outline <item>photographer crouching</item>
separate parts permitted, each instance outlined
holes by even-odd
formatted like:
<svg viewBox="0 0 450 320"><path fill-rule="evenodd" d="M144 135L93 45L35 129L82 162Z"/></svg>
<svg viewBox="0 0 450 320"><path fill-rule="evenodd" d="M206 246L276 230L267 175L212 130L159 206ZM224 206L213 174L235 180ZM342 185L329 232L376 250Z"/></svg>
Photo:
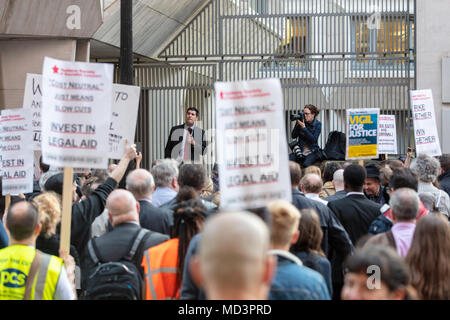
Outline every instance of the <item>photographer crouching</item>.
<svg viewBox="0 0 450 320"><path fill-rule="evenodd" d="M316 161L321 159L321 152L318 143L318 137L320 137L322 125L320 121L316 119L317 115L319 114L319 110L316 106L309 104L304 107L303 111L298 114L289 116L291 121L296 121L296 124L291 134L292 139L298 139L290 144L291 150L294 152L289 155L289 160L294 161L306 168L307 167L314 164Z"/></svg>

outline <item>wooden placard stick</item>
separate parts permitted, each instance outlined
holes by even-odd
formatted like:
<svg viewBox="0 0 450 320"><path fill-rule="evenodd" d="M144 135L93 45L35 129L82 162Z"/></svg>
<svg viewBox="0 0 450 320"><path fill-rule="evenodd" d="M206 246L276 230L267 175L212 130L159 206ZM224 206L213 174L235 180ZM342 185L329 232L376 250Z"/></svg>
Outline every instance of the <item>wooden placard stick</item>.
<svg viewBox="0 0 450 320"><path fill-rule="evenodd" d="M64 167L63 189L62 206L61 232L60 237L60 250L63 250L68 253L70 252L71 223L72 206L73 184L73 167Z"/></svg>
<svg viewBox="0 0 450 320"><path fill-rule="evenodd" d="M11 203L11 196L10 194L6 194L5 197L5 211L7 211L8 210Z"/></svg>
<svg viewBox="0 0 450 320"><path fill-rule="evenodd" d="M362 159L361 158L358 162L358 164L364 167L364 160Z"/></svg>

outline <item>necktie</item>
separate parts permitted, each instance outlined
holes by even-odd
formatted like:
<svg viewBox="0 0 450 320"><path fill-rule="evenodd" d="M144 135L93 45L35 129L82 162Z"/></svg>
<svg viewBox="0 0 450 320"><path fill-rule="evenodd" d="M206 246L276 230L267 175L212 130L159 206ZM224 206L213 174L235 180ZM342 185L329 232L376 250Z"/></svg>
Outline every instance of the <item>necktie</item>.
<svg viewBox="0 0 450 320"><path fill-rule="evenodd" d="M192 133L192 128L187 128L188 132L186 136L184 148L184 154L183 158L184 162L192 160L191 159L191 144L188 142L189 138L189 137Z"/></svg>

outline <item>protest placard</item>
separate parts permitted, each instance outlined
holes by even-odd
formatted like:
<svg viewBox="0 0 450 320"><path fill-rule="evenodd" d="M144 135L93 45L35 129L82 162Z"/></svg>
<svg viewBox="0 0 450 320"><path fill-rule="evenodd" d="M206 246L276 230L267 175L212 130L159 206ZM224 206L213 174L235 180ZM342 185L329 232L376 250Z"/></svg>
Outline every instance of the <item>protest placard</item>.
<svg viewBox="0 0 450 320"><path fill-rule="evenodd" d="M350 160L361 159L370 159L378 157L378 128L379 108L373 108L369 109L347 109L347 128L346 159Z"/></svg>
<svg viewBox="0 0 450 320"><path fill-rule="evenodd" d="M221 205L228 210L238 210L263 207L273 200L280 199L291 201L291 191L288 161L288 151L284 119L284 111L281 86L279 79L267 79L239 82L215 82L216 98L216 127L217 159L219 166L219 170L221 197Z"/></svg>
<svg viewBox="0 0 450 320"><path fill-rule="evenodd" d="M62 167L96 168L107 169L109 148L108 139L111 112L112 94L113 66L109 64L90 63L62 61L45 57L43 66L42 128L42 147L43 161L51 166Z"/></svg>
<svg viewBox="0 0 450 320"><path fill-rule="evenodd" d="M33 148L33 137L31 121L31 109L9 109L1 111L0 122L0 143L1 155L2 177L2 195L17 195L21 193L29 193L33 191L33 165L34 161Z"/></svg>
<svg viewBox="0 0 450 320"><path fill-rule="evenodd" d="M125 149L125 140L134 141L139 104L140 87L136 86L123 85L119 84L113 84L113 96L111 120L109 128L109 143L110 149L109 158L114 159L119 159L123 156Z"/></svg>
<svg viewBox="0 0 450 320"><path fill-rule="evenodd" d="M396 124L396 120L395 115L380 115L379 118L378 146L378 152L381 154L398 154L397 147L397 139Z"/></svg>
<svg viewBox="0 0 450 320"><path fill-rule="evenodd" d="M410 95L411 95L412 113L414 125L414 134L417 154L425 153L431 156L441 156L442 154L438 135L437 131L432 90L411 90Z"/></svg>
<svg viewBox="0 0 450 320"><path fill-rule="evenodd" d="M69 253L71 226L72 186L73 167L107 169L109 148L108 137L110 121L112 97L113 65L106 64L63 61L45 57L43 66L42 97L42 139L41 143L43 160L46 164L56 167L64 167L64 172L60 249Z"/></svg>
<svg viewBox="0 0 450 320"><path fill-rule="evenodd" d="M39 151L41 150L41 120L42 98L42 75L38 74L33 74L27 73L27 76L25 86L23 105L23 108L27 108L31 109L32 113L32 120L33 140L34 150Z"/></svg>

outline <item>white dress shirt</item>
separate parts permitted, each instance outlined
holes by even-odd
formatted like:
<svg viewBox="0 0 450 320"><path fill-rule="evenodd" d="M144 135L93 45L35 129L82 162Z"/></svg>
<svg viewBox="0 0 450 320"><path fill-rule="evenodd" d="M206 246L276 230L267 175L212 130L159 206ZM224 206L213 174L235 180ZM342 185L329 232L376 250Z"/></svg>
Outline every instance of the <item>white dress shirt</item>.
<svg viewBox="0 0 450 320"><path fill-rule="evenodd" d="M319 197L319 194L311 193L305 193L305 196L310 199L313 200L323 203L325 205L327 205L328 201L324 200Z"/></svg>

